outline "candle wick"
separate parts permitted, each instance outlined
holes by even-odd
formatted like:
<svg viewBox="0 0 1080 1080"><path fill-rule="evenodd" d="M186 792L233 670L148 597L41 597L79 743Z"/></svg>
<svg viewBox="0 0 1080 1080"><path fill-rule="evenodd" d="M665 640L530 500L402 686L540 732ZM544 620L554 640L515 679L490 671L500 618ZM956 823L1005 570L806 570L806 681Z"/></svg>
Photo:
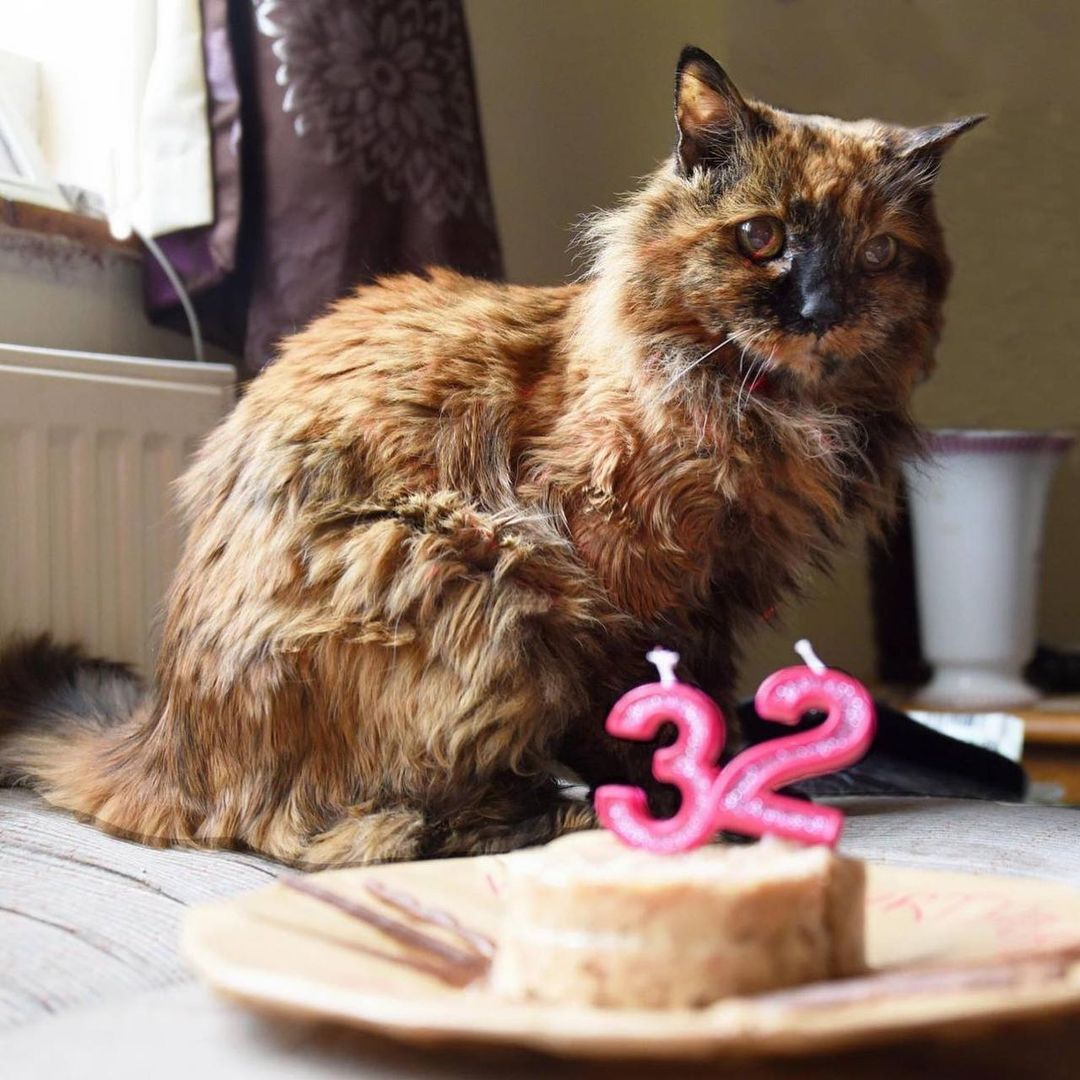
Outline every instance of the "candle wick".
<svg viewBox="0 0 1080 1080"><path fill-rule="evenodd" d="M808 639L801 639L794 644L794 649L814 674L823 675L827 669L816 653Z"/></svg>
<svg viewBox="0 0 1080 1080"><path fill-rule="evenodd" d="M657 647L646 653L646 658L656 667L660 677L661 685L672 685L678 681L675 674L675 668L679 661L679 653Z"/></svg>

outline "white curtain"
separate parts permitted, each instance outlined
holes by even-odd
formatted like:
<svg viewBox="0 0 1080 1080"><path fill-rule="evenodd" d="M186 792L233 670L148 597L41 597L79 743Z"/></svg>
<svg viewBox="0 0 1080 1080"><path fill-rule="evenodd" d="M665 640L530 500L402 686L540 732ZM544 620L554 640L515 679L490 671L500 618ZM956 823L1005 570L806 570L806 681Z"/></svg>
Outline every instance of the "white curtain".
<svg viewBox="0 0 1080 1080"><path fill-rule="evenodd" d="M117 61L115 121L112 136L112 187L105 195L114 230L122 234L132 225L145 235L153 236L212 223L214 210L210 131L208 121L199 0L116 0L102 9L115 24L123 46L113 53Z"/></svg>

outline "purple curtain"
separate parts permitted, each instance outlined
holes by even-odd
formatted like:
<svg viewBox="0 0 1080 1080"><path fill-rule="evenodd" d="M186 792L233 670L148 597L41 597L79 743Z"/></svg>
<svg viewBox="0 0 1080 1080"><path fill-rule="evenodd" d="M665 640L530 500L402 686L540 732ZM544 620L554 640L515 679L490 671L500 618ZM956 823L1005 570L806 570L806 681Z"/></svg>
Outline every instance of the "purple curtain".
<svg viewBox="0 0 1080 1080"><path fill-rule="evenodd" d="M216 195L215 224L158 239L193 295L207 337L242 354L246 373L253 374L272 358L275 344L358 284L384 274L444 265L483 277L500 277L502 268L478 118L469 43L460 0L202 0ZM175 296L155 264L147 260L147 301L152 317L181 327Z"/></svg>

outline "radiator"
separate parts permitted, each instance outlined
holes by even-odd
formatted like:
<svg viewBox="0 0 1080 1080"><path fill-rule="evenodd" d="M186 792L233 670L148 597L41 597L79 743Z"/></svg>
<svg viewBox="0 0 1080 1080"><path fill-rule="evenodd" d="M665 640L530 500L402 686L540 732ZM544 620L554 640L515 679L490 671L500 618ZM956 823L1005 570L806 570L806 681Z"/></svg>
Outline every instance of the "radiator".
<svg viewBox="0 0 1080 1080"><path fill-rule="evenodd" d="M172 504L172 485L202 438L234 402L235 371L226 365L147 360L0 345L0 633L50 631L58 640L79 642L99 655L131 662L146 674L152 668L159 606L179 555L182 538Z"/></svg>

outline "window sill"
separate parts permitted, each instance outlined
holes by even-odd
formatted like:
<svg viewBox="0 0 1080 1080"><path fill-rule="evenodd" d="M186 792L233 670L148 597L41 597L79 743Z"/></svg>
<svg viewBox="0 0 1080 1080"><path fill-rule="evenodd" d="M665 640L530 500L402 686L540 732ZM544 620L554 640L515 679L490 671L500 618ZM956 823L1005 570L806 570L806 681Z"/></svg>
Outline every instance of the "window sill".
<svg viewBox="0 0 1080 1080"><path fill-rule="evenodd" d="M122 241L113 237L106 221L54 208L0 196L0 227L70 240L98 254L112 254L137 260L142 258L140 246L134 238Z"/></svg>

